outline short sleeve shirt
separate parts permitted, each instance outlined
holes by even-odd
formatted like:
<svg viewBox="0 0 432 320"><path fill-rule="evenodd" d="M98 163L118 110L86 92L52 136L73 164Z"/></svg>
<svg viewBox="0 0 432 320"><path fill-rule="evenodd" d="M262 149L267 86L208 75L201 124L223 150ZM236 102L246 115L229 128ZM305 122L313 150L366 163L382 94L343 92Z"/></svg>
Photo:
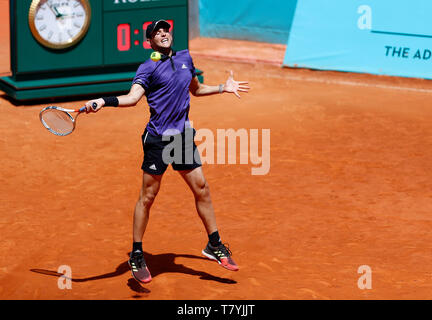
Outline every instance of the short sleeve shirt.
<svg viewBox="0 0 432 320"><path fill-rule="evenodd" d="M186 127L190 127L189 120L190 97L189 88L192 79L195 75L195 68L191 57L188 50L183 50L176 52L174 50L171 58L165 57L157 62L155 62L150 59L139 66L132 84L140 84L144 89L148 104L150 108L150 119L147 125L147 131L153 135L170 135L182 133Z"/></svg>

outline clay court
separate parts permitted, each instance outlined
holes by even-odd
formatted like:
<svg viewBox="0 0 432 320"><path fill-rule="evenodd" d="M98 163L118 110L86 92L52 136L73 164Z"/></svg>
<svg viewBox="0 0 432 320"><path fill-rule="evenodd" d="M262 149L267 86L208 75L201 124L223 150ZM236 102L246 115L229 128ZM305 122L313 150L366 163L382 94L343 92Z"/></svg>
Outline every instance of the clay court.
<svg viewBox="0 0 432 320"><path fill-rule="evenodd" d="M4 93L0 97L0 156L2 161L0 179L0 299L231 299L431 299L432 273L430 268L432 213L432 106L432 82L425 80L281 68L284 48L274 45L257 49L247 42L212 39L195 39L189 45L196 67L204 71L205 82L211 84L223 83L232 68L236 80L248 80L252 89L239 100L233 95L192 98L190 116L195 128L222 129L271 129L271 168L266 176L251 175L252 165L204 165L204 172L209 183L222 237L228 243L240 268L240 272L231 272L200 256L208 238L195 210L192 194L179 175L170 168L164 177L143 242L146 260L153 277L151 284L140 285L132 278L127 262L131 241L133 211L141 184L141 135L148 120L148 107L143 99L135 108L105 109L99 113L80 116L75 133L65 137L52 136L39 122L39 111L49 103L22 105L12 102ZM1 71L7 72L9 63L6 1L1 1ZM369 265L372 271L372 290L362 290L356 285L360 275L356 272L361 265ZM72 267L72 290L60 290L57 284L61 264ZM88 100L70 101L54 102L66 108L80 107Z"/></svg>

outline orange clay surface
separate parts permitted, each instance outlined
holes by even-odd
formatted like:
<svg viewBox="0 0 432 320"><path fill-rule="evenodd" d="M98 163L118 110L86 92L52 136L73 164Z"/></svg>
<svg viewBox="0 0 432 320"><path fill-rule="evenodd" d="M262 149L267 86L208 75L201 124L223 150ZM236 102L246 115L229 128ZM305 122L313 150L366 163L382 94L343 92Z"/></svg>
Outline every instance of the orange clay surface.
<svg viewBox="0 0 432 320"><path fill-rule="evenodd" d="M204 165L204 172L209 183L223 241L229 243L241 271L231 272L200 256L208 238L195 210L192 194L178 174L169 168L163 179L144 240L146 258L154 280L149 284L140 286L131 276L127 263L128 253L131 248L132 214L141 184L142 151L140 138L149 116L146 102L142 101L134 108L106 109L96 114L80 115L75 133L66 137L52 136L39 122L38 113L48 103L37 105L15 105L4 95L0 96L0 299L432 299L431 251L432 245L432 82L421 80L281 68L273 65L280 59L280 47L255 49L250 43L225 40L195 39L189 44L197 68L204 70L206 83L217 84L224 82L231 68L237 80L249 80L252 90L240 99L228 94L192 99L190 116L196 129L271 129L271 168L268 175L251 176L252 165ZM72 268L72 290L58 289L58 267L65 264ZM372 290L360 290L356 284L360 276L357 271L362 264L372 268ZM7 31L1 30L1 71L8 71ZM249 53L249 63L240 63L240 58L225 54L232 49ZM262 50L275 54L275 60L251 64L251 59L261 60ZM84 101L55 102L67 108L83 105ZM5 24L5 1L0 1L3 27ZM219 56L209 56L209 46L219 52Z"/></svg>

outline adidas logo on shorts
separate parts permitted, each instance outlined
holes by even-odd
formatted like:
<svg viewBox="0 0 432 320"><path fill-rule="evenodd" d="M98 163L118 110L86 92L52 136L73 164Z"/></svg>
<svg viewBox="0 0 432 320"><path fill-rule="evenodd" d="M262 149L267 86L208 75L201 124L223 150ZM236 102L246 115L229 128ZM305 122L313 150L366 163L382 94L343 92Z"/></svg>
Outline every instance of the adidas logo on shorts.
<svg viewBox="0 0 432 320"><path fill-rule="evenodd" d="M154 164L150 166L149 169L156 170L158 169L156 168L155 164Z"/></svg>

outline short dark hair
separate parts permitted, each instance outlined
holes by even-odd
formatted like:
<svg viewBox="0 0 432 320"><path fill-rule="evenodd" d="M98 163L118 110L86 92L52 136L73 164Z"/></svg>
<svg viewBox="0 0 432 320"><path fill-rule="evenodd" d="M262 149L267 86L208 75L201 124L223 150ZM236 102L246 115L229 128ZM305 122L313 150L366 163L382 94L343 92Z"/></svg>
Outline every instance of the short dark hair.
<svg viewBox="0 0 432 320"><path fill-rule="evenodd" d="M154 21L150 24L147 26L146 33L146 37L147 39L151 39L153 32L158 30L161 28L170 30L171 26L167 21L163 20L157 20L159 21Z"/></svg>

